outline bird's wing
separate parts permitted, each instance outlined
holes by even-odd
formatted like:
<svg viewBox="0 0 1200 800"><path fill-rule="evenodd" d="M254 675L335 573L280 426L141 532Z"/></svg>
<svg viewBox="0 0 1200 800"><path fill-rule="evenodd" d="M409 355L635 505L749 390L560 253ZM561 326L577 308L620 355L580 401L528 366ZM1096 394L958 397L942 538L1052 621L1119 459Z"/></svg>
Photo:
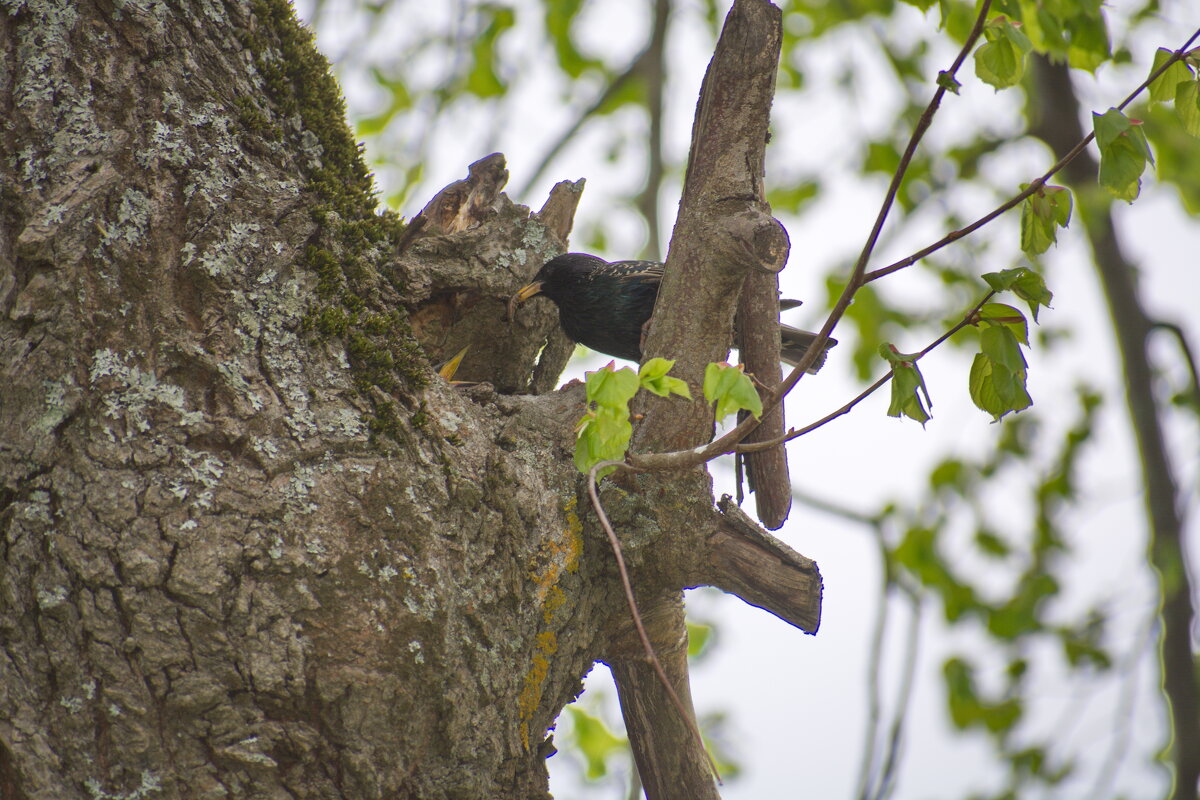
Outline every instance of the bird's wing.
<svg viewBox="0 0 1200 800"><path fill-rule="evenodd" d="M660 281L664 272L664 264L659 262L644 260L627 260L609 263L597 269L597 273L609 275L615 278L623 280L649 280L655 282Z"/></svg>

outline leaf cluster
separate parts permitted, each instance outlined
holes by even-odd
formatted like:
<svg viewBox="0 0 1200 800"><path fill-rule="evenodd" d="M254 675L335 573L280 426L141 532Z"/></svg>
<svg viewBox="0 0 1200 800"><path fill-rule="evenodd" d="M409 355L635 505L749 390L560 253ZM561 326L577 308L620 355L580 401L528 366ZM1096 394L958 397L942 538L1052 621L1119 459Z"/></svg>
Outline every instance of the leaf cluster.
<svg viewBox="0 0 1200 800"><path fill-rule="evenodd" d="M1028 366L1020 347L1029 347L1028 326L1024 314L1016 308L1007 304L983 302L966 321L980 328L980 348L974 358L969 377L969 391L974 404L998 420L1010 412L1018 412L1029 407L1032 401L1026 388ZM923 353L902 353L891 343L883 343L879 352L892 368L891 400L887 414L894 417L908 416L924 425L931 417L927 408L933 406L924 379L917 362ZM1040 306L1049 306L1052 296L1040 275L1024 266L982 276L994 293L1008 291L1026 302L1036 322Z"/></svg>
<svg viewBox="0 0 1200 800"><path fill-rule="evenodd" d="M686 382L667 375L675 361L659 358L649 359L636 373L631 367L617 368L614 361L599 369L585 374L588 409L576 427L575 465L581 473L588 474L594 465L605 461L619 461L624 458L632 433L629 403L640 388L660 396L678 395L690 401L691 395ZM610 473L614 467L608 467L598 472L598 477Z"/></svg>
<svg viewBox="0 0 1200 800"><path fill-rule="evenodd" d="M629 404L640 388L661 397L678 396L690 401L692 397L686 381L668 375L675 361L661 358L651 358L636 371L629 367L617 368L613 361L600 369L586 373L586 393L588 410L576 426L575 464L581 473L588 474L595 465L605 461L620 461L624 459L632 433ZM750 377L745 374L743 365L711 362L706 369L703 390L707 403L715 405L715 417L719 421L744 409L757 417L762 414L762 401ZM598 471L598 478L609 474L615 467L607 467Z"/></svg>

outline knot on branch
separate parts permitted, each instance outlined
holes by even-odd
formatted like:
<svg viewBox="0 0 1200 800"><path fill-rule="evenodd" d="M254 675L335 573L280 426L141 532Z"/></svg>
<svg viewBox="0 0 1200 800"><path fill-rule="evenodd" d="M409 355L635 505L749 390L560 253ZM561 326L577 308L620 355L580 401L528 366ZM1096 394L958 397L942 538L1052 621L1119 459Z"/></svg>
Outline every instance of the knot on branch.
<svg viewBox="0 0 1200 800"><path fill-rule="evenodd" d="M780 272L786 264L790 250L790 239L782 224L756 202L737 210L722 207L736 203L743 204L743 200L726 200L717 202L714 212L720 221L719 226L713 233L713 250L719 254L726 269L774 274Z"/></svg>

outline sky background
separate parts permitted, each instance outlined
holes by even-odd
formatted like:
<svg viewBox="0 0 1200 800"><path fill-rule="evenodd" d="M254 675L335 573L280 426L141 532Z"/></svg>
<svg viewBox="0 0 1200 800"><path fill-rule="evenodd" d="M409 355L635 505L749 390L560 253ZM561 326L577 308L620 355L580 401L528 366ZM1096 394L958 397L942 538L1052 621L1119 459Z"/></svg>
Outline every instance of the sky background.
<svg viewBox="0 0 1200 800"><path fill-rule="evenodd" d="M1121 680L1066 674L1052 652L1035 660L1028 738L1052 737L1078 760L1078 778L1046 797L1085 800L1103 796L1162 797L1167 774L1152 761L1166 734L1153 636L1154 583L1145 563L1146 536L1136 455L1130 436L1111 329L1079 226L1072 227L1045 261L1054 309L1042 312L1042 325L1075 330L1073 347L1029 352L1029 387L1050 442L1074 420L1074 386L1086 379L1108 395L1080 475L1081 499L1063 518L1071 547L1065 592L1051 603L1051 616L1067 620L1099 602L1112 617L1108 645L1122 665ZM873 530L798 502L778 537L819 564L824 582L823 625L815 638L714 589L689 592L689 615L717 624L718 645L692 672L692 694L699 713L727 713L723 739L745 771L721 790L727 800L854 797L866 727L871 639L880 605L880 556ZM768 177L833 176L821 201L799 218L782 217L793 244L783 295L810 301L784 320L814 330L822 323L823 275L857 255L883 195L884 181L858 177L856 135L889 130L897 109L868 37L838 34L801 57L810 89L776 99ZM886 417L887 393L872 396L851 414L793 443L788 452L797 490L850 510L869 512L886 500L912 498L922 489L929 466L949 453L976 458L992 449L999 431L971 402L966 390L967 354L940 350L921 363L934 403L928 426ZM496 150L507 155L511 191L520 188L587 98L567 94L538 27L519 24L505 42L523 77L510 106L465 103L433 130L421 105L371 148L405 148L428 136L422 183L400 211L411 217L441 187L466 175L466 165ZM946 710L940 665L953 653L1001 655L980 631L945 629L937 603L927 602L895 798L961 798L999 786L1002 774L986 737L953 731ZM631 110L619 112L584 131L520 201L537 209L557 180L587 178L575 230L603 226L608 259L638 257L646 234L640 219L620 206L644 181L643 159L636 154L645 123ZM1200 225L1181 211L1174 192L1146 174L1142 199L1119 210L1118 228L1140 273L1145 305L1153 315L1182 324L1200 343ZM468 4L406 2L376 18L350 14L353 4L328 3L317 22L318 43L338 68L352 119L378 113L386 99L360 69L435 31L453 30ZM669 41L670 78L666 124L668 161L684 163L696 98L712 44L697 3L678 2ZM1145 76L1154 46L1176 46L1200 21L1195 2L1166 0L1132 72L1105 68L1078 83L1083 102L1100 111L1116 103ZM1023 124L1018 96L994 91L973 76L968 61L960 97L948 96L927 141L955 142L978 123L1011 132ZM585 4L580 47L623 65L643 46L651 20L645 0L610 0ZM841 343L818 378L806 378L786 406L790 425L805 424L842 405L862 389L846 360L851 336L839 327ZM1195 542L1200 435L1193 420L1177 413L1168 419L1176 466L1191 510L1188 540ZM911 614L903 601L890 607L882 661L885 703L892 708ZM550 759L552 788L558 798L622 797L622 767L604 787L584 787L569 753ZM939 237L942 232L918 218L887 234L872 264L884 265ZM1029 144L986 166L1013 185L1041 173L1051 161L1044 149ZM612 678L599 665L588 679L584 705L619 728ZM435 84L454 48L431 48L405 65L405 80ZM910 270L888 279L889 300L919 305L928 294L929 276ZM996 206L996 198L977 189L956 196L963 217L971 220ZM1003 586L1007 577L964 546L958 566ZM831 85L849 58L860 65L864 78L852 92ZM662 194L663 232L669 236L680 186L675 181ZM937 18L903 7L893 26L935 26ZM989 229L989 235L1016 241L1018 217L1012 212ZM984 686L1000 686L1004 660L993 657L979 675ZM1169 373L1181 368L1172 349L1162 340L1154 350ZM718 493L734 491L728 463L713 467ZM594 356L574 361L563 381L608 361ZM1011 512L1013 541L1025 539L1026 508ZM915 334L895 342L902 351L917 351L932 337ZM990 260L970 267L980 273L1016 266L1012 261ZM1106 11L1116 24L1134 4L1113 0ZM955 52L947 46L933 61L947 67ZM298 10L312 20L312 0L300 0ZM378 173L384 193L389 193L389 169Z"/></svg>

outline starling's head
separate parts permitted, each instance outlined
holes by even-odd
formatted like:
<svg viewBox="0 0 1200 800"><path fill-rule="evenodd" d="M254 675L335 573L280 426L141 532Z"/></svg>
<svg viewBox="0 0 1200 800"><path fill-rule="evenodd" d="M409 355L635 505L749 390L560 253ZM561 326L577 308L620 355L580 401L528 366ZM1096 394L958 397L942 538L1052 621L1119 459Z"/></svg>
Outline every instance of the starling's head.
<svg viewBox="0 0 1200 800"><path fill-rule="evenodd" d="M519 289L508 301L508 318L513 319L517 305L539 294L545 295L557 303L567 295L568 288L587 280L589 275L606 262L597 257L581 253L567 253L547 261L534 277L532 281Z"/></svg>

